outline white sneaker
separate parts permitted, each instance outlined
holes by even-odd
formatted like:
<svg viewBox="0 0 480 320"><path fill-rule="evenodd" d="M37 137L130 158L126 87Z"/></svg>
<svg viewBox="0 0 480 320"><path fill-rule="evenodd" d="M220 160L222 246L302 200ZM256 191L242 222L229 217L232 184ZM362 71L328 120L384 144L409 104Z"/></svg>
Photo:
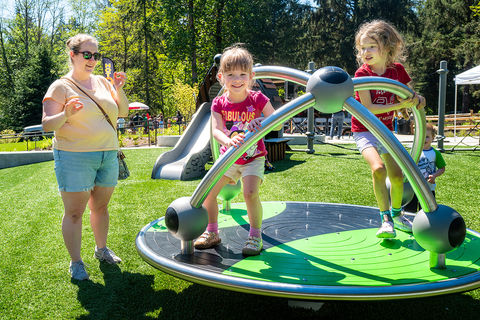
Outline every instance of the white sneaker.
<svg viewBox="0 0 480 320"><path fill-rule="evenodd" d="M403 212L400 215L393 217L394 225L395 228L399 230L411 233L412 231L412 222L408 220L405 216Z"/></svg>
<svg viewBox="0 0 480 320"><path fill-rule="evenodd" d="M89 276L85 269L85 265L83 261L81 259L80 261L74 262L70 262L69 271L71 275L72 279L83 281L81 280L88 280Z"/></svg>
<svg viewBox="0 0 480 320"><path fill-rule="evenodd" d="M393 222L388 221L384 221L382 224L382 225L377 232L376 235L379 238L394 238L396 237L396 233L395 231Z"/></svg>
<svg viewBox="0 0 480 320"><path fill-rule="evenodd" d="M107 247L103 248L97 248L95 245L95 250L94 257L100 261L104 261L110 264L116 264L121 262L122 260L111 250Z"/></svg>

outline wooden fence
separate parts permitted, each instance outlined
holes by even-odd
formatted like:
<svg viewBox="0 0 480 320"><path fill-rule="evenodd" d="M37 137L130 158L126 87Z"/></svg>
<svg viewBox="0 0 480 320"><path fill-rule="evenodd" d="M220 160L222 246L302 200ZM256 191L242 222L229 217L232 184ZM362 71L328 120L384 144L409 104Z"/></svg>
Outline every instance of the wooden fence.
<svg viewBox="0 0 480 320"><path fill-rule="evenodd" d="M480 121L480 113L473 113L472 109L470 113L457 113L456 116L453 114L449 114L445 115L444 131L454 131L454 129L459 130L469 130L475 127ZM431 122L434 126L438 126L438 115L433 115L431 116L426 116L427 122ZM455 125L456 121L456 126Z"/></svg>

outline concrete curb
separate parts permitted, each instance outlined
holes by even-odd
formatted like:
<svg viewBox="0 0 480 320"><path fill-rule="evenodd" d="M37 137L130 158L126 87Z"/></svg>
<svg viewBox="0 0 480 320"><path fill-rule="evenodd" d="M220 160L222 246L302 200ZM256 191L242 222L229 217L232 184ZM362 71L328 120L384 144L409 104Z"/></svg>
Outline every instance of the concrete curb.
<svg viewBox="0 0 480 320"><path fill-rule="evenodd" d="M12 152L0 152L0 169L19 166L24 165L53 160L53 151L48 150L46 151L34 151Z"/></svg>

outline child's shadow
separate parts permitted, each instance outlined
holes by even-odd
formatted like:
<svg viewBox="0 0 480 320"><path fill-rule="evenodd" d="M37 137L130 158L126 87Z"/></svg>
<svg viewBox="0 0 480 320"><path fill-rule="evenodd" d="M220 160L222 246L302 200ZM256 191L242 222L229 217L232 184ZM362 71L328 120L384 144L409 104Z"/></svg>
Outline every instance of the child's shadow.
<svg viewBox="0 0 480 320"><path fill-rule="evenodd" d="M147 314L156 310L162 306L165 302L173 300L177 297L177 292L170 290L155 291L153 287L154 285L154 275L147 275L136 273L124 272L116 265L110 265L104 262L100 264L100 268L104 275L104 285L90 281L80 281L72 280L72 283L79 287L78 296L78 300L89 314L81 316L77 319L124 319L127 314L129 319L153 319Z"/></svg>

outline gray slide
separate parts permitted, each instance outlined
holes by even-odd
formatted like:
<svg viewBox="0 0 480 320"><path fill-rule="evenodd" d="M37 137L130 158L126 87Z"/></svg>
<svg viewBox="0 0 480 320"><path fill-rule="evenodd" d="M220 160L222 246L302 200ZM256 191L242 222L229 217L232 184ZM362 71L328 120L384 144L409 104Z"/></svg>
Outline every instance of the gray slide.
<svg viewBox="0 0 480 320"><path fill-rule="evenodd" d="M211 157L210 142L210 120L211 110L210 112L211 103L203 103L194 115L189 125L173 149L160 155L157 159L153 169L151 177L154 179L185 180L193 179L201 177L206 173L205 169L205 165Z"/></svg>

